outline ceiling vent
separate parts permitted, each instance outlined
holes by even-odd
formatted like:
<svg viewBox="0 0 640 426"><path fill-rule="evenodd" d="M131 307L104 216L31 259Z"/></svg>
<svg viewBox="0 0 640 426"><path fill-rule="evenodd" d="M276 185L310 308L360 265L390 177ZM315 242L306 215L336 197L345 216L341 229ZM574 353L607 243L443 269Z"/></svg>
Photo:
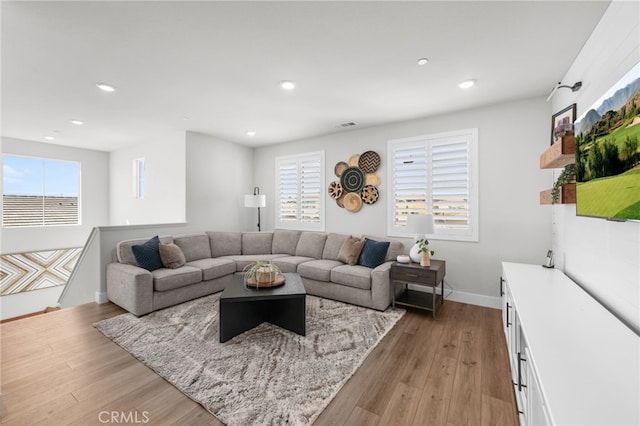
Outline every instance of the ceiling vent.
<svg viewBox="0 0 640 426"><path fill-rule="evenodd" d="M336 126L336 128L345 128L349 127L356 126L356 123L354 122L346 122L348 123L343 123Z"/></svg>

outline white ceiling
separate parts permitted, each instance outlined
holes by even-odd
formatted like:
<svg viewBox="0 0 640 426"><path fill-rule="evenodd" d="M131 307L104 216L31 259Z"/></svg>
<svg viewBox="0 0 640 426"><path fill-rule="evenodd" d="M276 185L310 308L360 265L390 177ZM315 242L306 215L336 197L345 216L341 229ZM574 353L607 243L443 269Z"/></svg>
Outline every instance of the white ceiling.
<svg viewBox="0 0 640 426"><path fill-rule="evenodd" d="M44 135L55 136L53 143L107 151L189 130L252 146L295 140L341 131L335 126L353 120L361 128L516 99L547 95L569 67L608 6L609 1L489 2L323 2L164 2L54 2L2 1L2 136L45 142ZM94 84L100 81L115 85L117 92L109 94L99 91ZM277 83L286 79L297 81L296 91L284 92ZM456 84L471 77L479 81L474 88L462 91ZM430 59L424 67L416 63L422 56ZM84 120L82 127L71 124L70 119ZM247 137L246 130L256 130L256 137Z"/></svg>

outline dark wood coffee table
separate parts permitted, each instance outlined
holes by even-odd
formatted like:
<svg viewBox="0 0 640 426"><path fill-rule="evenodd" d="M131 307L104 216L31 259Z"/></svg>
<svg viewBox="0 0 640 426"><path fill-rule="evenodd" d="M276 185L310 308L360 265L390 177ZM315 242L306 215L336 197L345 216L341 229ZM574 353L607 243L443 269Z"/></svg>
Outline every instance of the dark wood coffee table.
<svg viewBox="0 0 640 426"><path fill-rule="evenodd" d="M220 297L219 306L219 332L220 342L225 342L235 336L253 328L265 321L294 332L303 336L306 335L306 292L300 276L295 273L285 273L285 285L278 287L261 289L245 288L242 275L235 275L231 283L226 286Z"/></svg>

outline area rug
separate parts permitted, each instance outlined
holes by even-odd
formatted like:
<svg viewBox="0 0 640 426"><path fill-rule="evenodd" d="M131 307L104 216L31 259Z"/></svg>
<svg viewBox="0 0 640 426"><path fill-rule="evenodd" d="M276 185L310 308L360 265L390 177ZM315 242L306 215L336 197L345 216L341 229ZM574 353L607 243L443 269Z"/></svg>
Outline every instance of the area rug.
<svg viewBox="0 0 640 426"><path fill-rule="evenodd" d="M313 422L377 344L404 314L404 310L392 309L382 312L307 295L306 338L266 322L224 343L219 343L218 307L220 294L216 294L152 313L139 318L131 314L124 314L95 324L99 330L227 425L271 425L280 424L307 425Z"/></svg>

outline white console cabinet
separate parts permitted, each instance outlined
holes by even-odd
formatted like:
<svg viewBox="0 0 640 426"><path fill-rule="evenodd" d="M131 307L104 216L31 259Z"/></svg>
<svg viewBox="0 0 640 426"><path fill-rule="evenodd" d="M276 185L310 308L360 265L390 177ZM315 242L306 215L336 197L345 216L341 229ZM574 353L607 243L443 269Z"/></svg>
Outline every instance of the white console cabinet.
<svg viewBox="0 0 640 426"><path fill-rule="evenodd" d="M503 322L520 422L524 425L640 425L640 337L619 320L561 271L540 266L503 262L503 273L501 283Z"/></svg>

